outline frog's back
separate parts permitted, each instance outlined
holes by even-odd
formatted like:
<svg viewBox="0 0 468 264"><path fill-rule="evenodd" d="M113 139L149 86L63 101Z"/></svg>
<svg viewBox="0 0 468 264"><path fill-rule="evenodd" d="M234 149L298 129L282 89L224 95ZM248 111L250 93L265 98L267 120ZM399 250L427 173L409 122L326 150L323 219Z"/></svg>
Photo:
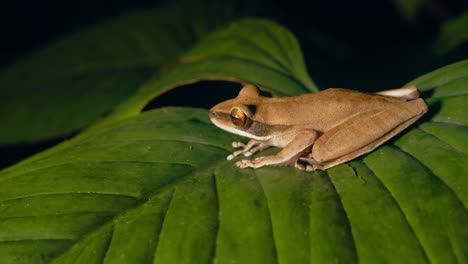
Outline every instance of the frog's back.
<svg viewBox="0 0 468 264"><path fill-rule="evenodd" d="M357 91L343 88L330 88L319 92L306 94L295 97L298 102L310 104L320 103L326 103L338 105L351 105L354 107L359 106L366 105L366 107L382 107L382 105L391 105L398 104L405 101L398 98Z"/></svg>
<svg viewBox="0 0 468 264"><path fill-rule="evenodd" d="M307 94L294 97L285 97L271 98L271 107L275 109L275 115L277 120L288 120L288 123L295 125L303 125L310 124L312 129L324 131L346 120L351 116L361 113L378 109L382 109L393 105L405 102L405 100L386 96L360 92L348 89L338 88L330 88L320 92ZM275 120L271 120L271 123L276 123Z"/></svg>

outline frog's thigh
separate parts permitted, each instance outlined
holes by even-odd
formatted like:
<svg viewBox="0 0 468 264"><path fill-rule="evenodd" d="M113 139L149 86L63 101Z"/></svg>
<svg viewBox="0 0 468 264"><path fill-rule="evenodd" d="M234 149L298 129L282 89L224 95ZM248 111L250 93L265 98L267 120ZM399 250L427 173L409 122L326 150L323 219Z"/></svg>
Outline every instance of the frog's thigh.
<svg viewBox="0 0 468 264"><path fill-rule="evenodd" d="M322 169L325 169L350 160L369 152L376 148L412 124L427 111L427 106L422 99L418 99L407 102L385 109L367 112L359 115L349 120L330 130L320 137L314 145L311 155L312 159L319 163L326 163L326 166L317 166Z"/></svg>

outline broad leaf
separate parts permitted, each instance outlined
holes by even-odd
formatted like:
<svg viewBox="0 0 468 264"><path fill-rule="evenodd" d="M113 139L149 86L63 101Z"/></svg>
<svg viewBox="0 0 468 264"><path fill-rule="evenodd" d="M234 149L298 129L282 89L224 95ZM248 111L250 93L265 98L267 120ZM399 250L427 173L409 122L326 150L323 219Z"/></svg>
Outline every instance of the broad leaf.
<svg viewBox="0 0 468 264"><path fill-rule="evenodd" d="M317 88L307 73L298 42L292 34L282 27L267 20L247 19L232 24L207 36L191 50L182 56L177 67L160 78L150 81L141 87L134 95L115 107L114 111L103 121L80 134L74 141L63 144L32 157L32 159L38 159L76 143L81 139L102 129L107 129L107 125L119 120L127 118L138 114L151 99L165 92L178 86L202 80L218 80L254 83L280 95L296 95L307 92L317 91ZM257 43L250 43L246 41L246 35L256 35ZM217 44L217 48L213 49L213 42Z"/></svg>
<svg viewBox="0 0 468 264"><path fill-rule="evenodd" d="M214 80L241 81L249 83L254 83L275 92L280 95L294 95L317 90L315 85L308 75L297 40L290 32L274 23L266 20L256 20L247 19L230 25L225 29L212 33L181 58L181 64L174 70L156 82L149 83L131 98L117 107L110 119L125 117L139 113L152 98L176 86L201 80ZM248 38L255 34L255 42Z"/></svg>
<svg viewBox="0 0 468 264"><path fill-rule="evenodd" d="M450 20L443 25L434 46L435 52L441 54L445 54L450 52L458 48L464 44L468 43L468 33L466 27L468 24L468 7L462 14L455 18Z"/></svg>
<svg viewBox="0 0 468 264"><path fill-rule="evenodd" d="M241 170L225 158L232 150L230 142L239 138L215 128L208 120L206 110L187 108L164 108L138 114L148 100L177 85L203 79L241 80L255 83L283 94L292 95L315 89L305 71L297 42L291 34L274 23L260 20L245 20L213 33L184 56L183 63L156 82L151 82L113 112L110 117L71 141L0 172L0 259L4 262L112 263L200 263L217 262L259 263L352 262L377 263L384 262L468 262L468 222L466 184L467 167L466 148L460 145L467 140L466 100L468 73L468 60L448 66L412 81L429 96L430 111L421 122L404 132L400 137L361 159L321 172L303 172L290 167L268 167L255 170ZM257 43L236 51L237 44L250 29L258 35Z"/></svg>
<svg viewBox="0 0 468 264"><path fill-rule="evenodd" d="M190 48L204 35L222 25L236 16L241 16L248 12L246 7L255 7L256 3L242 6L242 1L227 1L219 2L210 0L193 2L182 0L163 8L132 11L73 34L62 37L49 46L32 54L11 65L7 65L0 73L0 118L2 125L0 132L0 145L39 141L65 135L89 125L100 117L112 111L115 106L133 94L142 84L168 70L176 63L175 59Z"/></svg>

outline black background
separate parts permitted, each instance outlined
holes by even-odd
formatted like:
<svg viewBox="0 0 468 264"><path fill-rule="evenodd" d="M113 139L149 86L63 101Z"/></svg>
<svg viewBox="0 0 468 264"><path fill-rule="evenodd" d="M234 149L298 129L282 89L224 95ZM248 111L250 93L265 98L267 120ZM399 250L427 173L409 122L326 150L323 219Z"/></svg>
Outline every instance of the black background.
<svg viewBox="0 0 468 264"><path fill-rule="evenodd" d="M276 10L273 18L284 24L300 23L304 27L312 28L356 48L366 50L374 48L379 44L399 41L403 38L408 39L431 39L438 31L441 24L453 17L460 14L467 5L467 0L425 0L417 18L414 23L408 24L399 14L392 1L374 1L370 0L358 1L332 1L276 0L271 2ZM8 64L42 46L66 33L75 31L129 9L150 7L163 4L168 1L135 0L93 1L88 0L80 1L1 1L0 6L0 31L2 35L0 58L1 65Z"/></svg>

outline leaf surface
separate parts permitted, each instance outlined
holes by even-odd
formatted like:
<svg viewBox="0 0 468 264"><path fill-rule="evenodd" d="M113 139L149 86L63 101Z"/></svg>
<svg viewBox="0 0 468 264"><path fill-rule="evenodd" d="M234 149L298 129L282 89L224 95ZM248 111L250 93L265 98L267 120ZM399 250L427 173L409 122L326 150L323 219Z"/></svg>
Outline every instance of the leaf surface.
<svg viewBox="0 0 468 264"><path fill-rule="evenodd" d="M130 11L77 32L63 36L48 46L0 70L0 86L2 87L0 99L0 118L2 125L0 132L0 145L36 142L69 134L85 127L99 118L113 111L114 107L132 95L144 84L170 69L177 63L176 58L189 49L203 36L237 16L242 16L249 12L248 7L255 8L256 4L248 4L243 8L235 7L243 1L205 1L193 2L181 0L160 8Z"/></svg>
<svg viewBox="0 0 468 264"><path fill-rule="evenodd" d="M148 100L177 85L195 80L215 78L249 81L271 89L280 94L298 94L315 88L306 73L297 43L292 35L280 26L266 20L243 20L213 33L182 57L184 62L155 82L151 82L122 104L104 121L72 140L0 172L0 258L2 262L109 263L203 263L219 262L264 263L343 262L350 263L411 262L417 263L440 262L445 263L468 262L467 162L466 149L462 144L467 136L466 104L468 61L455 63L418 78L409 84L420 87L430 106L430 110L422 120L400 136L365 157L322 172L303 172L290 167L269 167L256 170L241 170L225 158L232 150L230 143L239 138L215 128L208 120L206 110L190 108L165 108L139 113ZM241 31L258 30L259 42L243 50L235 50ZM220 42L220 47L212 45L215 40ZM278 150L267 150L271 154Z"/></svg>
<svg viewBox="0 0 468 264"><path fill-rule="evenodd" d="M465 9L459 16L452 19L446 22L442 25L441 30L434 44L434 51L439 54L446 54L453 51L458 48L467 43L468 39L468 34L465 29L468 22L468 9Z"/></svg>

